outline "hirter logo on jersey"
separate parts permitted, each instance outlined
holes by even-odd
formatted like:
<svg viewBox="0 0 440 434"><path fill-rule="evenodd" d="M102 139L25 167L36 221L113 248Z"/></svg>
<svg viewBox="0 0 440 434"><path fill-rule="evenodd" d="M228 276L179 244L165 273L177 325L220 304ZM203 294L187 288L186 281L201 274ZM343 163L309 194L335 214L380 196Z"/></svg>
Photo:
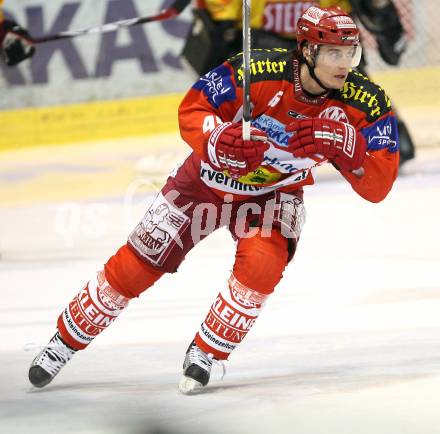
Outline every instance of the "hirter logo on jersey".
<svg viewBox="0 0 440 434"><path fill-rule="evenodd" d="M346 123L349 123L348 117L342 108L337 106L330 106L323 111L319 114L319 118L323 118Z"/></svg>
<svg viewBox="0 0 440 434"><path fill-rule="evenodd" d="M274 79L274 76L282 77L285 72L288 68L288 63L284 60L272 60L268 57L263 60L255 60L251 58L249 67L250 75L257 78L262 80L269 79ZM237 82L238 86L242 86L243 84L244 71L242 66L237 69ZM286 51L285 49L279 48L274 48L276 49L266 51L281 52Z"/></svg>

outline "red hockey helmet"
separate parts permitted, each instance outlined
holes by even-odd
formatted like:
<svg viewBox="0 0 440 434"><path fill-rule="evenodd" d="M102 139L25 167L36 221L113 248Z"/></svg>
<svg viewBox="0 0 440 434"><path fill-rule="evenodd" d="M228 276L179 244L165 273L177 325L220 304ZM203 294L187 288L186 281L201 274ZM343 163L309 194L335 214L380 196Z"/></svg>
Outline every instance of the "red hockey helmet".
<svg viewBox="0 0 440 434"><path fill-rule="evenodd" d="M326 45L353 46L357 48L353 61L353 66L357 66L360 60L361 53L360 40L360 31L356 24L350 16L339 7L323 8L313 6L308 8L298 20L297 29L297 37L298 49L301 50L304 41L307 41L315 47L322 45Z"/></svg>
<svg viewBox="0 0 440 434"><path fill-rule="evenodd" d="M352 18L339 7L327 8L321 8L313 6L308 8L298 20L297 31L297 39L299 47L304 40L319 44L350 45L359 45L359 30Z"/></svg>

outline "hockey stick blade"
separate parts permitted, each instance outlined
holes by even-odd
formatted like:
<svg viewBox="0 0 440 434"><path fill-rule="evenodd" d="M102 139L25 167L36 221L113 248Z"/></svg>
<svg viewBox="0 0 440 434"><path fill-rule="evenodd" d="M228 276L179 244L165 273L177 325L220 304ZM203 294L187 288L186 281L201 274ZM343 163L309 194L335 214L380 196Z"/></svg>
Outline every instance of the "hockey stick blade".
<svg viewBox="0 0 440 434"><path fill-rule="evenodd" d="M76 37L88 34L106 33L118 30L120 28L124 28L156 21L163 21L175 17L181 13L185 7L189 4L191 0L177 0L168 8L162 10L159 14L122 20L117 21L94 27L87 29L80 29L78 30L61 32L57 34L49 35L37 38L32 38L32 42L36 44Z"/></svg>

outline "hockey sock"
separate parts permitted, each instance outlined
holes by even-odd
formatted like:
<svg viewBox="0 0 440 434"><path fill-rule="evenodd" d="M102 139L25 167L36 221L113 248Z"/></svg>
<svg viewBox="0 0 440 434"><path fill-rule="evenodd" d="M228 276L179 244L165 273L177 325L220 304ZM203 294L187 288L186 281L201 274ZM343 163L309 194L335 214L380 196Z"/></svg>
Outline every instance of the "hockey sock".
<svg viewBox="0 0 440 434"><path fill-rule="evenodd" d="M127 245L123 245L109 260L102 271L98 272L96 278L92 279L74 298L58 318L57 326L63 340L74 349L83 349L99 334L110 325L127 305L131 298L137 297L163 275L164 271L138 258Z"/></svg>
<svg viewBox="0 0 440 434"><path fill-rule="evenodd" d="M211 353L216 358L220 360L226 360L229 355L244 338L253 325L260 312L262 307L268 296L257 292L244 286L231 275L227 285L218 295L209 312L196 335L195 340L197 346L207 353Z"/></svg>
<svg viewBox="0 0 440 434"><path fill-rule="evenodd" d="M278 230L273 229L268 238L260 231L253 237L240 239L238 243L235 262L233 272L226 287L219 293L206 318L200 327L195 339L197 346L207 353L212 353L218 360L227 359L229 355L244 338L256 320L263 305L281 279L288 260L288 243Z"/></svg>
<svg viewBox="0 0 440 434"><path fill-rule="evenodd" d="M129 299L120 294L110 285L106 279L104 271L100 271L95 278L90 281L74 298L65 309L59 317L57 323L58 329L64 342L75 349L83 349L99 334L110 325L128 304Z"/></svg>

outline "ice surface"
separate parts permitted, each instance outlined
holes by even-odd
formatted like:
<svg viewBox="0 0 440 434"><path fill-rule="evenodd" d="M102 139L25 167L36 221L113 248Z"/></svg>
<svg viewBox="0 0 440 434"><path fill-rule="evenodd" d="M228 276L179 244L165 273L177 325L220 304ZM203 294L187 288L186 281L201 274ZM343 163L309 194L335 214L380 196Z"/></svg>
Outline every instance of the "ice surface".
<svg viewBox="0 0 440 434"><path fill-rule="evenodd" d="M431 151L408 169L385 202L373 205L362 200L336 174L323 173L323 181L306 191L307 221L295 259L249 335L227 363L227 376L220 382L220 372L214 371L212 381L202 394L188 397L178 394L177 387L185 350L233 264L234 245L226 231L219 231L193 249L177 274L167 276L131 304L125 313L85 351L77 354L50 386L40 390L32 389L27 380L27 370L36 350L25 352L23 348L29 342L44 346L53 333L57 315L90 276L124 240L131 224L142 215L150 197L148 191L134 196L128 217L125 197L115 185L116 181L91 197L83 173L93 161L83 159L76 182L84 197L70 196L66 183L58 197L47 182L48 173L34 174L31 193L27 193L22 174L29 170L29 160L12 168L0 165L0 175L4 177L0 221L0 291L0 428L5 433L256 433L343 434L440 433L438 413L440 398L440 200L440 159L437 152ZM100 165L94 172L97 178L112 170L108 161L96 152ZM125 161L135 162L146 149L126 147ZM60 168L50 182L72 182ZM94 217L104 215L105 229L96 227ZM122 181L124 188L137 176L130 172Z"/></svg>

